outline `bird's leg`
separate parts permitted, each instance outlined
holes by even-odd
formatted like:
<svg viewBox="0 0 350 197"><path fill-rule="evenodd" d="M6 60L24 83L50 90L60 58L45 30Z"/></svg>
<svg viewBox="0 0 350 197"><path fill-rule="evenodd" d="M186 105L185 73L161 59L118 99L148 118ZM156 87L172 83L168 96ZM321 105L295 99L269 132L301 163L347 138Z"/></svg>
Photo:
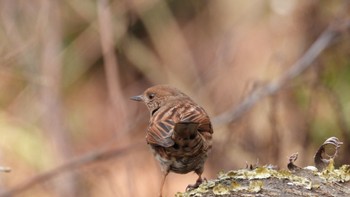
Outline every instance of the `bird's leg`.
<svg viewBox="0 0 350 197"><path fill-rule="evenodd" d="M169 171L167 171L163 172L163 173L160 186L159 196L162 197L163 186L164 186L165 181L167 174L168 176Z"/></svg>
<svg viewBox="0 0 350 197"><path fill-rule="evenodd" d="M199 170L201 171L196 171L196 172L198 175L199 176L198 179L197 179L195 184L191 184L187 186L186 191L188 191L199 187L199 185L205 181L208 181L206 180L208 179L204 178L201 177L203 170Z"/></svg>

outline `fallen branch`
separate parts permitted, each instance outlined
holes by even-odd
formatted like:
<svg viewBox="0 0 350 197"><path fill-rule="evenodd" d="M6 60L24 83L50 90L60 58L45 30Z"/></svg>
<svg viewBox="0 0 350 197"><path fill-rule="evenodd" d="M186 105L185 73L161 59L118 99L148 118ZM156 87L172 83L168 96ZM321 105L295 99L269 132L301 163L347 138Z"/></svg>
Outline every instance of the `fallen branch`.
<svg viewBox="0 0 350 197"><path fill-rule="evenodd" d="M237 170L231 170L227 172L220 172L217 178L203 183L197 188L183 193L179 192L175 195L176 197L199 196L221 196L223 195L232 197L239 196L350 196L350 189L348 186L350 182L350 165L343 165L337 169L334 166L334 159L337 155L338 150L342 143L335 137L330 137L321 145L315 156L315 166L308 166L304 168L299 167L294 164L298 157L298 153L292 154L289 158L289 162L287 166L289 170L279 169L271 165L259 166L254 167L250 164L249 168ZM331 155L325 154L328 159L323 156L326 152L326 146L332 145L336 150Z"/></svg>
<svg viewBox="0 0 350 197"><path fill-rule="evenodd" d="M253 169L249 169L231 170L227 172L220 172L217 178L203 183L196 189L184 192L178 192L174 197L203 196L225 196L229 197L248 196L298 196L302 197L317 196L350 196L350 189L348 186L350 179L350 165L344 165L336 170L332 164L327 170L321 171L315 171L307 169L296 169L293 171L275 169L268 166L259 166Z"/></svg>

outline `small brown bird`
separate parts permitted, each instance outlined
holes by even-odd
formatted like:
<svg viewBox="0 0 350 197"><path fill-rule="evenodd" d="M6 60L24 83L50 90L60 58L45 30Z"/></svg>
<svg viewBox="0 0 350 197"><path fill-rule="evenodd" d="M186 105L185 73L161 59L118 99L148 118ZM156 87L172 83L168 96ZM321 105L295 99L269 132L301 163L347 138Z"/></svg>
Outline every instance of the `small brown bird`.
<svg viewBox="0 0 350 197"><path fill-rule="evenodd" d="M204 164L211 149L212 145L212 139L213 129L209 117L203 108L199 106L189 97L177 89L168 85L157 85L147 89L142 95L131 97L132 100L144 102L150 111L150 119L147 131L146 140L152 149L156 159L159 161L163 175L160 190L160 197L164 183L169 172L173 172L183 174L193 171L199 176L195 184L187 186L187 189L198 187L203 181L202 175L204 168Z"/></svg>

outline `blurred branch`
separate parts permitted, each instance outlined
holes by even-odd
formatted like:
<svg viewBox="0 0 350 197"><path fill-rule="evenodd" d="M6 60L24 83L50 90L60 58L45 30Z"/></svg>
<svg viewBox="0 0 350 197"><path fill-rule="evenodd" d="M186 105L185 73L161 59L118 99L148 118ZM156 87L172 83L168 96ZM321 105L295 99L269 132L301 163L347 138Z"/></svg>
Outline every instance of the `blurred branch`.
<svg viewBox="0 0 350 197"><path fill-rule="evenodd" d="M41 74L40 99L43 115L41 118L42 127L46 134L53 150L53 157L55 158L54 162L64 162L71 157L72 153L70 137L65 123L64 116L62 94L61 90L63 65L62 58L60 55L62 47L62 41L63 39L61 10L59 6L59 1L52 1L43 3L42 27L40 41L42 42L41 61L40 70ZM52 192L56 193L60 196L73 197L78 190L76 187L77 180L74 174L67 174L66 176L54 183L54 188Z"/></svg>
<svg viewBox="0 0 350 197"><path fill-rule="evenodd" d="M119 124L124 122L126 113L124 101L119 81L119 73L118 69L117 56L115 55L114 48L113 32L112 28L113 26L112 22L112 18L108 0L98 0L97 3L98 18L99 28L102 50L103 57L104 61L105 71L107 82L107 86L113 111L113 119L117 120L119 121L113 121L114 125L115 132L121 133L119 132L126 129L122 127L126 124Z"/></svg>
<svg viewBox="0 0 350 197"><path fill-rule="evenodd" d="M4 172L8 173L11 172L11 168L2 166L0 166L0 172Z"/></svg>
<svg viewBox="0 0 350 197"><path fill-rule="evenodd" d="M190 85L195 83L195 86L200 86L200 81L198 76L198 72L195 67L196 63L193 58L193 55L182 31L181 30L177 20L170 8L168 1L155 1L155 4L152 9L146 15L144 12L134 1L128 2L130 8L136 11L147 31L150 39L155 50L156 55L159 57L159 61L162 65L153 66L154 69L158 69L166 65L168 68L163 70L162 75L166 76L167 83L174 84L181 89L188 90L189 86Z"/></svg>
<svg viewBox="0 0 350 197"><path fill-rule="evenodd" d="M97 8L99 28L102 49L102 53L103 57L108 90L110 103L112 108L111 110L110 119L114 127L114 131L117 136L123 135L124 138L118 137L125 142L130 142L130 133L122 132L126 130L126 122L128 122L126 119L128 110L126 109L126 105L120 83L117 57L115 53L115 42L113 36L113 32L112 13L110 7L110 0L97 0ZM128 184L129 193L133 195L133 188L130 186L133 184ZM129 170L126 170L128 174L128 178L133 177L130 173L132 173L129 167ZM130 159L126 158L127 163L133 163ZM115 142L118 143L119 139ZM128 168L129 166L125 167Z"/></svg>
<svg viewBox="0 0 350 197"><path fill-rule="evenodd" d="M341 21L337 20L333 21L328 27L316 40L304 54L284 73L278 78L255 90L238 105L217 116L213 118L213 124L224 124L231 123L237 120L242 117L242 115L252 108L256 103L267 96L274 94L280 90L289 82L300 75L313 65L314 60L318 58L323 51L328 47L344 32L350 29L350 19Z"/></svg>
<svg viewBox="0 0 350 197"><path fill-rule="evenodd" d="M53 178L61 174L71 171L80 167L88 164L113 158L120 157L131 152L141 148L146 145L138 141L127 146L123 148L115 148L99 150L94 151L74 159L53 169L38 175L13 188L6 191L0 193L0 197L6 197L13 196L25 191L38 184Z"/></svg>

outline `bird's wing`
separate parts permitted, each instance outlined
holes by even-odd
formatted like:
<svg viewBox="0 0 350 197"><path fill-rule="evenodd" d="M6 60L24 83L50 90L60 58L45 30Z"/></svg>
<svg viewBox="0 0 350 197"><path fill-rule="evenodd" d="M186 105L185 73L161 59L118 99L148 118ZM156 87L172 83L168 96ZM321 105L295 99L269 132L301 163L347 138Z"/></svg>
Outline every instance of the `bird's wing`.
<svg viewBox="0 0 350 197"><path fill-rule="evenodd" d="M146 137L147 143L159 145L165 147L169 147L175 145L174 138L174 131L176 135L176 138L189 139L196 137L198 132L208 132L210 136L213 132L209 117L204 110L200 107L196 105L189 105L183 107L180 111L180 109L173 114L172 118L158 116L158 119L152 119L158 121L151 121L148 129L148 133Z"/></svg>
<svg viewBox="0 0 350 197"><path fill-rule="evenodd" d="M182 113L180 117L180 121L177 124L180 126L175 126L175 131L180 134L184 132L180 132L181 128L185 129L184 128L185 125L188 125L187 132L186 132L189 136L195 134L198 132L202 133L203 132L207 132L211 134L213 133L213 131L211 123L209 117L204 110L204 109L198 106L192 106L192 107Z"/></svg>
<svg viewBox="0 0 350 197"><path fill-rule="evenodd" d="M174 142L171 137L173 133L174 130L173 130L175 123L170 119L166 120L162 120L155 122L151 122L149 126L148 131L146 138L146 140L149 144L153 144L165 147L169 147L174 145Z"/></svg>

